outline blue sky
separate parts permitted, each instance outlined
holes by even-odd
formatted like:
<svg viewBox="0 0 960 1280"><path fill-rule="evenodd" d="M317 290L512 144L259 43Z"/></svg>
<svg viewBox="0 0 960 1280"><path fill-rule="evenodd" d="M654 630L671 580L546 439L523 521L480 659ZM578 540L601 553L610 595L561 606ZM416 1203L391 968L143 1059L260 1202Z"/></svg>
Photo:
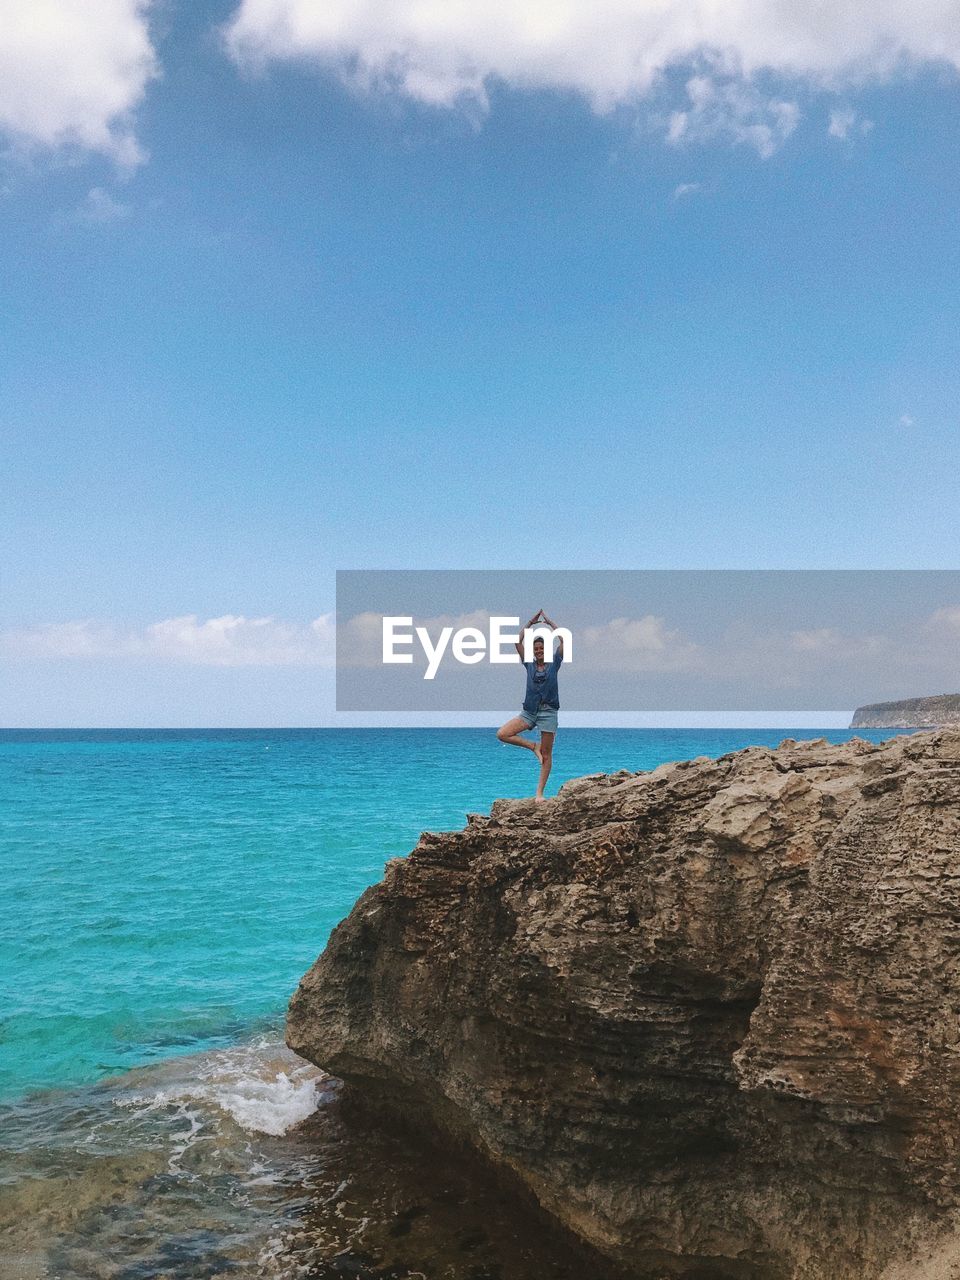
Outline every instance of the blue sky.
<svg viewBox="0 0 960 1280"><path fill-rule="evenodd" d="M602 34L572 61L563 46L494 41L465 27L453 55L435 38L412 47L400 17L373 37L345 0L335 56L289 11L283 48L269 44L286 0L245 4L232 54L222 35L238 5L109 2L110 35L140 32L154 62L103 107L93 30L86 115L51 121L40 62L32 89L0 92L0 450L5 496L0 520L0 648L6 655L0 724L319 723L331 718L330 672L298 662L219 664L203 644L209 619L266 619L297 629L332 610L336 567L953 568L958 561L955 478L960 470L960 102L947 4L874 41L902 41L903 58L846 68L848 28L811 53L769 23L768 42L724 28L725 62L679 42L662 69L640 28ZM115 637L193 617L198 656L131 653ZM635 80L603 97L619 73L608 47L636 39ZM407 50L381 75L372 52Z"/></svg>

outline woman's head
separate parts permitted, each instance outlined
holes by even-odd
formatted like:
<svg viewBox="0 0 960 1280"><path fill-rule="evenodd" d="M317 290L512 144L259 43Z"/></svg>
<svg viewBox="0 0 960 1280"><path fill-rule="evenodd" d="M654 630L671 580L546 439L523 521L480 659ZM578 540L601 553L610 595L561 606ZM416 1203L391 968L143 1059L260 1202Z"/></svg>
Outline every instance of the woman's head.
<svg viewBox="0 0 960 1280"><path fill-rule="evenodd" d="M537 663L543 662L545 649L544 645L544 641L542 637L537 637L534 639L533 648L534 658Z"/></svg>

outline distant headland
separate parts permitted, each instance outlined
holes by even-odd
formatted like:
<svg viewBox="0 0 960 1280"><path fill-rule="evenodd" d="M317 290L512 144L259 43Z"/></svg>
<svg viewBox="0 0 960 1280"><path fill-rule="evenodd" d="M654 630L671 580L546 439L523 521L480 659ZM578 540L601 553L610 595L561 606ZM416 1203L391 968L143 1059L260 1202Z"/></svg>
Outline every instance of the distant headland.
<svg viewBox="0 0 960 1280"><path fill-rule="evenodd" d="M924 728L960 726L960 693L916 698L861 706L855 710L851 723L851 728Z"/></svg>

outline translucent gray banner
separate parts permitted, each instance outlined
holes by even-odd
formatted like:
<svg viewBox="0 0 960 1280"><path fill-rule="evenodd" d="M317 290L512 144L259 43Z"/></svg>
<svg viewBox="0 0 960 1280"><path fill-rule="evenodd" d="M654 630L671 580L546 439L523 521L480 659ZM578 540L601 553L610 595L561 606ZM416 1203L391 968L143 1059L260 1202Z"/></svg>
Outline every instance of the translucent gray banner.
<svg viewBox="0 0 960 1280"><path fill-rule="evenodd" d="M807 710L855 706L960 690L960 571L448 571L347 570L337 573L337 710L342 711L497 711L521 705L525 676L511 638L539 608L567 634L559 680L561 710L606 712Z"/></svg>

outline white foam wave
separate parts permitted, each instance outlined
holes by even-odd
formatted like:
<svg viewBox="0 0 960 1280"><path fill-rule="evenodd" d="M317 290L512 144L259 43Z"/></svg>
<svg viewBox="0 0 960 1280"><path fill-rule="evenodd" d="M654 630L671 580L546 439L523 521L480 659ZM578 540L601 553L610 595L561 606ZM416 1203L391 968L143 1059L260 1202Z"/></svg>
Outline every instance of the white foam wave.
<svg viewBox="0 0 960 1280"><path fill-rule="evenodd" d="M296 1068L289 1074L281 1070L273 1079L247 1078L213 1088L211 1095L213 1101L247 1131L280 1136L305 1120L316 1110L318 1102L316 1084L315 1068Z"/></svg>
<svg viewBox="0 0 960 1280"><path fill-rule="evenodd" d="M211 1105L247 1132L280 1137L308 1118L319 1106L318 1084L328 1078L322 1071L294 1055L278 1040L264 1039L230 1049L179 1059L165 1065L161 1077L153 1087L117 1096L118 1105L151 1111L188 1104ZM193 1128L188 1140L196 1139Z"/></svg>

